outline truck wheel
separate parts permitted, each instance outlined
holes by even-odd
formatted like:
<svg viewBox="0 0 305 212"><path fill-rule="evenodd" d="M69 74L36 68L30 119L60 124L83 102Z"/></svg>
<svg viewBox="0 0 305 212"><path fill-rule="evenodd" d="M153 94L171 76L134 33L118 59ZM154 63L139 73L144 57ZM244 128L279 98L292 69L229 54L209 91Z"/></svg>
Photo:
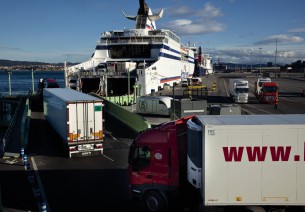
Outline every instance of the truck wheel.
<svg viewBox="0 0 305 212"><path fill-rule="evenodd" d="M163 198L160 194L159 192L155 191L151 190L153 191L148 191L146 195L145 193L144 200L145 207L146 207L148 211L154 212L158 212L165 211L165 202Z"/></svg>

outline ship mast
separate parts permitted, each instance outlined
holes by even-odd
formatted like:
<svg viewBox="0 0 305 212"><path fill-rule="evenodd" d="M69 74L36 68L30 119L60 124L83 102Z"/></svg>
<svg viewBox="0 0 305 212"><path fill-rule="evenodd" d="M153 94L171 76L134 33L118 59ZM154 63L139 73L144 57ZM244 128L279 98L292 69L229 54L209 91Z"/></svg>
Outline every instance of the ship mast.
<svg viewBox="0 0 305 212"><path fill-rule="evenodd" d="M277 36L276 39L276 44L275 57L275 67L277 63L276 59L277 61Z"/></svg>

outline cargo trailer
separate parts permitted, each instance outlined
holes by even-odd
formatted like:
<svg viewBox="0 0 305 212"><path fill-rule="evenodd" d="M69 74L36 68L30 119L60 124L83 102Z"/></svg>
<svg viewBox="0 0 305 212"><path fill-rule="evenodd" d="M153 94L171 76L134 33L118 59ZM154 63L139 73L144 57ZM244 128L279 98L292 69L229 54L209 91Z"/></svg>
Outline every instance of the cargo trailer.
<svg viewBox="0 0 305 212"><path fill-rule="evenodd" d="M103 111L104 107L102 99L97 98L84 93L79 92L75 90L67 88L52 88L48 89L44 89L43 95L44 113L45 118L63 140L64 144L68 151L69 157L75 157L97 155L103 154L104 122L104 115Z"/></svg>

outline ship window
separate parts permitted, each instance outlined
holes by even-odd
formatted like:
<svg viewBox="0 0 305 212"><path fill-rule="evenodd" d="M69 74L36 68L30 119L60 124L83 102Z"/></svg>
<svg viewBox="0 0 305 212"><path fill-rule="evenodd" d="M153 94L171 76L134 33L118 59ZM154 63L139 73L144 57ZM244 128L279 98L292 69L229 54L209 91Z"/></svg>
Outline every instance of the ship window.
<svg viewBox="0 0 305 212"><path fill-rule="evenodd" d="M151 46L149 45L112 45L114 46L109 46L109 51L110 57L114 59L125 58L150 58L151 56Z"/></svg>

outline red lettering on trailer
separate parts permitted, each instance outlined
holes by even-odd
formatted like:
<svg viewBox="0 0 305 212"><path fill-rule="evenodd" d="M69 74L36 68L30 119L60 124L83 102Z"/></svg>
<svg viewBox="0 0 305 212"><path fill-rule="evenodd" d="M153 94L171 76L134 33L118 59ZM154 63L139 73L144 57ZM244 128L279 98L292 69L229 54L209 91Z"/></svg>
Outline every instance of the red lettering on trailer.
<svg viewBox="0 0 305 212"><path fill-rule="evenodd" d="M266 146L262 147L263 148L256 146L258 147L246 147L248 158L249 161L251 162L256 161L256 159L259 161L264 161L265 159L266 154L268 146L267 148Z"/></svg>
<svg viewBox="0 0 305 212"><path fill-rule="evenodd" d="M288 161L289 159L290 152L291 150L291 146L287 146L285 150L283 146L276 147L274 146L271 146L270 149L271 153L272 161L280 161L280 160L284 161Z"/></svg>
<svg viewBox="0 0 305 212"><path fill-rule="evenodd" d="M294 157L294 161L299 161L300 160L300 156L299 155L295 155Z"/></svg>
<svg viewBox="0 0 305 212"><path fill-rule="evenodd" d="M265 161L267 153L269 154L267 149L271 149L270 150L271 161L275 162L284 161L289 161L291 151L292 147L290 146L269 146L271 147L264 146L262 147L258 146L250 147L252 146L247 146L246 148L246 152L248 159L249 162L253 162L257 161L260 162ZM222 147L223 149L224 158L226 162L239 162L242 160L244 147ZM294 161L300 161L300 156L301 155L297 154L293 156ZM305 160L305 141L304 143L304 162Z"/></svg>
<svg viewBox="0 0 305 212"><path fill-rule="evenodd" d="M241 161L244 147L238 147L238 149L237 151L237 147L223 147L223 151L226 163L227 162L232 162L232 160L237 161L235 162L239 162Z"/></svg>

